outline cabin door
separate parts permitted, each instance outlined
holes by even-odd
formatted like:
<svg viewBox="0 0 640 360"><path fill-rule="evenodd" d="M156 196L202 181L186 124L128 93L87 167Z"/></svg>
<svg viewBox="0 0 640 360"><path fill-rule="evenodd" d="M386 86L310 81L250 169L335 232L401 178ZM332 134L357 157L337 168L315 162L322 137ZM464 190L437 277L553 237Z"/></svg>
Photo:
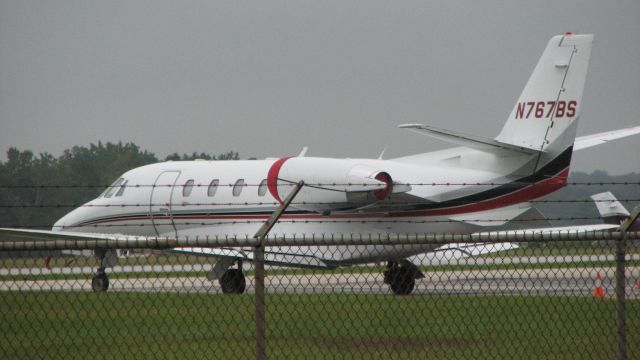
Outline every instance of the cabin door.
<svg viewBox="0 0 640 360"><path fill-rule="evenodd" d="M179 177L181 171L164 171L157 177L151 192L149 212L157 236L166 236L173 237L177 236L176 228L173 220L172 207L172 198L175 190L177 178Z"/></svg>

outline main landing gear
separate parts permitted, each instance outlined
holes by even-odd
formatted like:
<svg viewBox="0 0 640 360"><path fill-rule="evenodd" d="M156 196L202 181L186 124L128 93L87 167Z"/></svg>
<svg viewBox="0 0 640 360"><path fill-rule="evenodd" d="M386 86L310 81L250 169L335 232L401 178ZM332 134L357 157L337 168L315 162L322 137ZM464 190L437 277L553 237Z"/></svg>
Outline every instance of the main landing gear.
<svg viewBox="0 0 640 360"><path fill-rule="evenodd" d="M222 275L219 280L223 293L228 294L240 294L245 292L246 286L246 281L245 276L242 270L242 261L238 260L238 268L228 268Z"/></svg>
<svg viewBox="0 0 640 360"><path fill-rule="evenodd" d="M424 277L424 276L417 266L406 260L399 261L389 261L384 272L383 271L385 284L389 284L393 293L397 295L408 295L414 290L415 284L415 279Z"/></svg>

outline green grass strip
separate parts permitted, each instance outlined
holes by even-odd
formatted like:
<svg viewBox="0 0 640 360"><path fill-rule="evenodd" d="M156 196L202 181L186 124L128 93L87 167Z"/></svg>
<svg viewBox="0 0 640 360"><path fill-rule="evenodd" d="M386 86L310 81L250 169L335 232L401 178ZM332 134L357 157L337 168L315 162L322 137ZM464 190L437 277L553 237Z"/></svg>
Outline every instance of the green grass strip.
<svg viewBox="0 0 640 360"><path fill-rule="evenodd" d="M352 358L361 359L380 358L417 359L471 358L478 359L513 358L526 359L613 358L616 351L615 302L607 299L552 297L490 297L410 296L329 294L323 295L268 294L267 299L267 334L268 358L279 359ZM110 358L193 358L242 359L254 357L254 298L249 295L168 294L162 293L17 292L0 292L0 358L61 358L70 359L94 357ZM634 315L640 313L640 301L631 301L627 303L629 358L640 358L640 319Z"/></svg>

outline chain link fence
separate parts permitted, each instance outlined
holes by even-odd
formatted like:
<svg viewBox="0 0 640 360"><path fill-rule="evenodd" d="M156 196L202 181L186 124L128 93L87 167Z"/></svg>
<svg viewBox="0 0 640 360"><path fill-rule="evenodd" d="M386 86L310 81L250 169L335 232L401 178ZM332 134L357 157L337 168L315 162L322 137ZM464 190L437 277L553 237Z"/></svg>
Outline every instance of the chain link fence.
<svg viewBox="0 0 640 360"><path fill-rule="evenodd" d="M93 186L4 186L10 194L34 195L34 201L19 201L10 196L0 205L2 226L21 229L0 228L0 359L66 358L150 358L281 359L318 358L493 359L497 358L574 359L640 359L640 234L637 224L638 208L623 222L629 212L613 208L615 197L580 197L531 200L528 204L550 209L548 217L529 211L516 216L497 212L492 215L459 219L435 215L429 204L403 198L380 201L378 212L421 209L427 212L400 217L362 216L354 209L347 218L341 214L343 203L293 199L304 184L298 183L283 202L259 198L267 192L262 183L240 185L259 194L258 203L210 199L212 184L187 183L166 186L168 203L148 197L159 186L147 184L109 186L112 196L146 188L143 198L117 202L62 203L38 201L48 192L99 189ZM77 233L56 225L51 233L50 215L59 216L76 207L86 211L112 210L118 216L71 226ZM637 205L635 189L640 183L569 183L572 188L618 186L630 191L619 202ZM501 231L456 233L462 222ZM413 187L456 186L494 187L505 184L418 184ZM541 233L521 230L550 225L568 228ZM594 231L574 230L604 220L608 226ZM214 184L234 193L237 184ZM186 202L191 191L208 195ZM336 210L336 216L317 211L319 206ZM229 216L228 209L243 213L238 219ZM446 229L441 233L421 233L426 229ZM282 234L269 233L274 223ZM497 198L497 207L508 205ZM280 219L289 204L292 210ZM464 204L450 201L452 207Z"/></svg>
<svg viewBox="0 0 640 360"><path fill-rule="evenodd" d="M476 256L456 251L442 251L418 255L408 259L419 271L409 284L413 289L410 295L395 295L391 285L400 272L392 267L404 268L402 263L379 263L337 268L332 270L294 269L266 265L265 300L266 357L271 359L326 358L517 358L555 359L562 358L616 358L618 343L615 280L616 263L615 242L576 241L566 242L531 241L514 244L502 251ZM93 292L91 279L100 265L95 258L66 255L67 251L33 252L4 252L0 272L0 358L240 358L256 358L256 333L254 275L253 263L240 264L245 281L245 291L240 294L223 293L220 281L206 279L216 262L213 258L184 254L169 250L131 250L118 250L119 263L109 270L109 291ZM626 249L626 328L628 359L640 358L640 248L631 240ZM317 246L316 251L356 251L350 246Z"/></svg>

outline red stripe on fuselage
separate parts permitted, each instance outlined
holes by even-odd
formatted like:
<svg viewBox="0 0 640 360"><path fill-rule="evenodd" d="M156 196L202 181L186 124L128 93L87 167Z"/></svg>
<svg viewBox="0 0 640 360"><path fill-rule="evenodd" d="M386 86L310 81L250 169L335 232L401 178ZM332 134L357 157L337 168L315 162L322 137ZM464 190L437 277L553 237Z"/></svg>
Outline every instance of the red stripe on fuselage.
<svg viewBox="0 0 640 360"><path fill-rule="evenodd" d="M531 185L507 194L490 199L470 204L439 209L409 212L405 212L400 216L427 216L450 215L483 211L504 207L536 199L544 196L558 190L566 185L569 172L568 167L557 174L550 178L538 182Z"/></svg>
<svg viewBox="0 0 640 360"><path fill-rule="evenodd" d="M283 165L290 157L284 157L286 158L281 158L274 162L268 171L267 180L267 186L270 193L278 202L283 203L279 195L277 185L278 177L280 170Z"/></svg>

